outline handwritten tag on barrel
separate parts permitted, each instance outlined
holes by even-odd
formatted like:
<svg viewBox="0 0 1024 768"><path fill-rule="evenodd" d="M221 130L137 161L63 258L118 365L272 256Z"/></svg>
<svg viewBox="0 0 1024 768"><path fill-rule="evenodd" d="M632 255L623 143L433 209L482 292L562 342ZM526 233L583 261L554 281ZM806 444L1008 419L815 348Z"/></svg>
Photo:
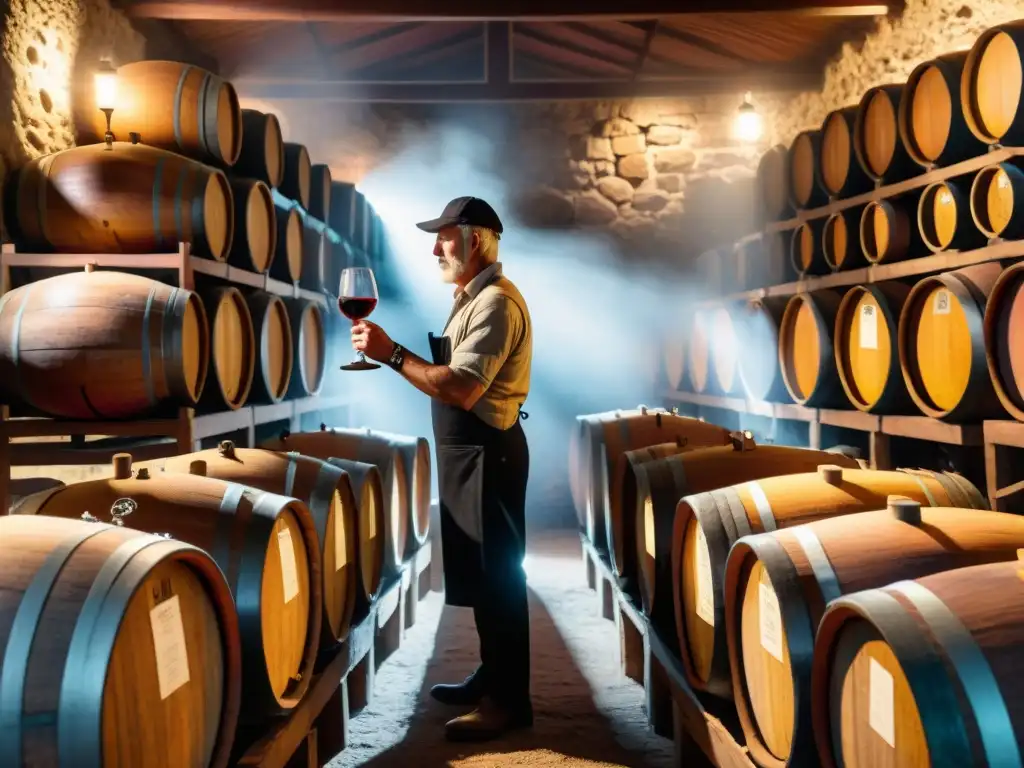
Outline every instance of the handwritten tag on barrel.
<svg viewBox="0 0 1024 768"><path fill-rule="evenodd" d="M871 657L870 662L869 685L869 723L872 729L891 747L895 748L894 707L894 683L892 675L875 659Z"/></svg>
<svg viewBox="0 0 1024 768"><path fill-rule="evenodd" d="M282 582L285 604L289 603L299 593L297 566L290 529L282 528L278 533L278 545L282 571Z"/></svg>
<svg viewBox="0 0 1024 768"><path fill-rule="evenodd" d="M158 683L161 700L168 698L174 692L190 681L188 658L179 598L176 594L150 610L150 621L153 634Z"/></svg>

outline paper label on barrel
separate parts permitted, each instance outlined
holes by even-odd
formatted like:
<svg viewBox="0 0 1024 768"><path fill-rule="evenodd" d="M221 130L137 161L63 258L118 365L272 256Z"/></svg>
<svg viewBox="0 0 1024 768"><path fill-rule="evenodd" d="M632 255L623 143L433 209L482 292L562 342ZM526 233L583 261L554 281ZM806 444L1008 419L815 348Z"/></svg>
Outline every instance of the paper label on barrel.
<svg viewBox="0 0 1024 768"><path fill-rule="evenodd" d="M289 603L299 593L297 566L290 528L284 527L279 531L277 536L282 575L282 584L285 604Z"/></svg>
<svg viewBox="0 0 1024 768"><path fill-rule="evenodd" d="M150 620L154 643L159 692L161 700L168 698L174 692L190 681L190 671L179 598L176 594L150 610Z"/></svg>
<svg viewBox="0 0 1024 768"><path fill-rule="evenodd" d="M759 597L760 641L763 648L779 661L783 661L781 614L777 596L771 587L762 581L759 585Z"/></svg>
<svg viewBox="0 0 1024 768"><path fill-rule="evenodd" d="M934 294L933 305L933 315L944 315L950 313L950 296L948 290L944 289L941 289Z"/></svg>
<svg viewBox="0 0 1024 768"><path fill-rule="evenodd" d="M894 683L892 675L875 659L871 657L870 662L869 685L869 725L891 747L895 748L894 709Z"/></svg>
<svg viewBox="0 0 1024 768"><path fill-rule="evenodd" d="M874 305L866 304L861 306L859 322L859 343L861 349L878 350L878 332L877 309Z"/></svg>
<svg viewBox="0 0 1024 768"><path fill-rule="evenodd" d="M695 567L696 573L696 607L698 617L711 626L715 625L713 590L713 580L707 543L702 526L698 525L697 530L696 555Z"/></svg>
<svg viewBox="0 0 1024 768"><path fill-rule="evenodd" d="M342 516L339 514L334 515L334 548L335 570L340 571L347 563L347 541L345 528Z"/></svg>
<svg viewBox="0 0 1024 768"><path fill-rule="evenodd" d="M651 496L647 496L644 501L644 507L645 523L644 527L645 539L645 550L648 556L653 559L656 558L656 549L653 504Z"/></svg>

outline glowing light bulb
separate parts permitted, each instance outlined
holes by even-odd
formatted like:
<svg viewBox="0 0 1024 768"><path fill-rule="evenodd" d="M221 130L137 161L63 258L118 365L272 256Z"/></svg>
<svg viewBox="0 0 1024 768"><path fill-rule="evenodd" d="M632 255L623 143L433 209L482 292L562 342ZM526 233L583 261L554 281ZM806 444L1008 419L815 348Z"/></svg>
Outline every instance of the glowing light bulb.
<svg viewBox="0 0 1024 768"><path fill-rule="evenodd" d="M94 80L95 84L96 105L99 110L115 109L117 105L118 85L117 73L108 60L99 69L95 74Z"/></svg>
<svg viewBox="0 0 1024 768"><path fill-rule="evenodd" d="M748 92L738 110L734 123L733 130L734 136L737 140L747 143L757 142L763 136L764 128L763 119L751 102L751 94Z"/></svg>

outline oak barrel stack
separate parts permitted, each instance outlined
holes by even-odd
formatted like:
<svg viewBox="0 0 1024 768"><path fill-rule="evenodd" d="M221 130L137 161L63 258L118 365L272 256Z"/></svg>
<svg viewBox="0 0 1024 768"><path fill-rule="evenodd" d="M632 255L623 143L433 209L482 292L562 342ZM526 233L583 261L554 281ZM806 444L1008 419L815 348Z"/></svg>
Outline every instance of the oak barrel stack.
<svg viewBox="0 0 1024 768"><path fill-rule="evenodd" d="M384 523L383 535L385 540L384 563L384 574L389 577L399 570L407 552L412 503L412 480L407 473L403 453L399 446L394 444L390 434L364 428L348 428L336 429L324 426L316 432L288 433L277 439L265 441L261 447L272 450L295 451L324 460L336 458L374 465L379 469L383 484Z"/></svg>
<svg viewBox="0 0 1024 768"><path fill-rule="evenodd" d="M866 265L867 261L861 246L859 235L863 207L855 207L834 213L827 218L823 227L821 244L823 260L828 268L835 272L852 269Z"/></svg>
<svg viewBox="0 0 1024 768"><path fill-rule="evenodd" d="M761 156L756 173L756 180L761 208L761 217L764 222L774 221L786 218L793 211L789 197L789 170L786 147L780 144L769 149Z"/></svg>
<svg viewBox="0 0 1024 768"><path fill-rule="evenodd" d="M857 159L865 173L877 183L893 183L919 174L923 169L912 160L900 137L898 119L900 104L904 91L904 84L887 84L870 88L864 92L860 102L854 126L853 146Z"/></svg>
<svg viewBox="0 0 1024 768"><path fill-rule="evenodd" d="M775 476L765 471L757 481L720 487L717 492L689 496L680 502L675 514L672 547L673 587L677 630L681 643L680 651L686 676L693 687L728 699L732 693L727 643L724 592L724 575L729 548L742 536L797 526L814 520L883 508L889 495L901 495L925 504L947 507L983 505L979 492L965 480L957 476L925 471L878 471L841 467L825 458L816 472Z"/></svg>
<svg viewBox="0 0 1024 768"><path fill-rule="evenodd" d="M1006 161L985 167L975 175L970 190L970 210L972 219L979 232L987 238L1018 239L1024 237L1024 204L1024 173L1016 162Z"/></svg>
<svg viewBox="0 0 1024 768"><path fill-rule="evenodd" d="M911 397L924 415L953 423L965 423L999 415L1002 411L988 372L984 334L984 318L987 300L1002 270L999 262L990 262L921 279L913 287L904 304L898 327L900 365Z"/></svg>
<svg viewBox="0 0 1024 768"><path fill-rule="evenodd" d="M270 265L269 273L271 277L291 284L299 281L302 277L304 241L304 229L302 217L298 208L291 204L285 204L275 199L276 234L275 255Z"/></svg>
<svg viewBox="0 0 1024 768"><path fill-rule="evenodd" d="M778 363L779 329L788 299L781 297L767 297L749 303L739 311L739 337L744 340L738 362L738 373L746 396L756 402L791 402Z"/></svg>
<svg viewBox="0 0 1024 768"><path fill-rule="evenodd" d="M837 461L848 467L860 466L855 459L816 450L778 446L756 446L749 433L738 433L733 436L732 445L695 450L646 463L639 468L637 480L638 488L632 516L636 527L635 541L641 603L645 612L667 637L671 639L677 627L673 611L673 531L679 502L685 496L767 476L805 472L823 463Z"/></svg>
<svg viewBox="0 0 1024 768"><path fill-rule="evenodd" d="M971 178L962 176L932 183L925 188L918 199L917 224L922 241L933 252L949 250L969 250L984 245L986 238L978 229L973 219L971 207Z"/></svg>
<svg viewBox="0 0 1024 768"><path fill-rule="evenodd" d="M859 241L864 259L871 264L888 264L927 253L918 224L918 212L921 195L919 191L871 202L862 209L859 224Z"/></svg>
<svg viewBox="0 0 1024 768"><path fill-rule="evenodd" d="M7 292L0 301L0 391L8 402L21 402L51 416L86 420L130 418L149 414L165 403L194 408L201 396L207 376L210 349L207 315L197 294L139 276L109 271L83 271L47 278Z"/></svg>
<svg viewBox="0 0 1024 768"><path fill-rule="evenodd" d="M254 404L272 404L280 402L286 395L291 379L294 362L292 330L287 308L281 297L262 291L250 291L245 294L253 325L257 353L255 369L249 400Z"/></svg>
<svg viewBox="0 0 1024 768"><path fill-rule="evenodd" d="M1016 264L1002 272L993 286L986 306L984 320L984 336L986 347L986 358L990 379L1001 403L1012 416L1019 421L1024 421L1024 265Z"/></svg>
<svg viewBox="0 0 1024 768"><path fill-rule="evenodd" d="M0 572L0 588L6 596L0 615L0 718L5 762L12 765L144 765L156 768L226 768L239 714L242 674L238 616L225 578L208 554L188 544L108 524L15 515L0 517L0 533L5 555Z"/></svg>
<svg viewBox="0 0 1024 768"><path fill-rule="evenodd" d="M965 120L960 97L961 78L968 52L960 51L942 55L918 65L909 76L899 105L898 124L900 137L911 158L924 168L947 166L984 153L985 147L970 131Z"/></svg>
<svg viewBox="0 0 1024 768"><path fill-rule="evenodd" d="M124 525L144 532L168 534L210 553L227 580L238 611L242 656L242 723L256 723L296 707L309 686L321 634L321 563L315 523L302 501L195 474L150 473L143 468L132 478L131 457L120 453L114 457L114 478L84 481L24 498L11 513L80 519L86 512L103 522L121 520ZM204 471L206 466L196 466L194 472Z"/></svg>
<svg viewBox="0 0 1024 768"><path fill-rule="evenodd" d="M840 199L854 196L871 189L872 181L857 160L854 137L858 106L853 104L831 112L825 118L821 126L820 155L816 170L819 176L819 183L831 197Z"/></svg>
<svg viewBox="0 0 1024 768"><path fill-rule="evenodd" d="M252 318L245 298L239 289L232 286L205 287L198 292L202 298L209 324L210 348L208 373L200 404L203 410L236 410L245 404L253 383L256 359L255 338Z"/></svg>
<svg viewBox="0 0 1024 768"><path fill-rule="evenodd" d="M287 393L287 397L305 397L318 395L322 388L326 372L325 366L326 356L326 340L324 320L324 311L319 302L302 299L285 299L292 336L292 357L293 363L291 377Z"/></svg>
<svg viewBox="0 0 1024 768"><path fill-rule="evenodd" d="M979 35L966 57L960 82L960 99L966 124L976 138L987 145L1021 146L1024 141L1024 111L1021 98L1024 70L1021 47L1024 43L1024 19L988 28Z"/></svg>
<svg viewBox="0 0 1024 768"><path fill-rule="evenodd" d="M329 166L325 164L316 164L311 166L310 173L310 196L308 210L313 217L323 222L327 222L330 214L331 204L332 179Z"/></svg>
<svg viewBox="0 0 1024 768"><path fill-rule="evenodd" d="M831 269L825 258L823 247L823 237L825 225L825 220L820 218L802 221L794 231L790 244L790 260L793 268L798 276L811 276L827 274Z"/></svg>
<svg viewBox="0 0 1024 768"><path fill-rule="evenodd" d="M373 464L338 458L329 458L326 462L344 471L348 475L357 511L356 525L359 577L353 621L359 620L366 616L381 587L384 568L386 545L386 514L384 484L380 470Z"/></svg>
<svg viewBox="0 0 1024 768"><path fill-rule="evenodd" d="M127 138L130 132L139 133L144 144L180 154L213 166L232 167L240 155L243 139L243 122L237 94L232 84L203 68L176 61L144 60L123 65L117 68L118 93L117 106L111 114L111 130L116 137ZM101 143L106 129L106 116L92 103L87 113L91 124L82 123L88 136Z"/></svg>
<svg viewBox="0 0 1024 768"><path fill-rule="evenodd" d="M277 242L277 217L270 187L260 180L232 177L230 180L234 204L234 229L231 249L227 261L233 266L260 274L266 273L275 257Z"/></svg>
<svg viewBox="0 0 1024 768"><path fill-rule="evenodd" d="M835 365L833 341L836 318L841 300L841 294L835 290L825 289L808 293L794 295L787 304L779 329L779 364L786 388L793 400L802 405L815 408L846 407L846 401Z"/></svg>
<svg viewBox="0 0 1024 768"><path fill-rule="evenodd" d="M241 150L237 161L233 169L238 175L260 180L271 188L280 187L283 178L285 164L282 132L278 118L273 114L250 109L242 109L241 113L243 129Z"/></svg>
<svg viewBox="0 0 1024 768"><path fill-rule="evenodd" d="M738 542L729 555L725 581L726 624L735 700L748 747L760 765L773 768L814 762L817 755L811 712L811 683L814 634L827 605L841 596L957 568L1017 559L1017 550L1024 545L1024 520L1019 516L961 508L921 508L919 502L892 495L883 511L870 511L748 537Z"/></svg>
<svg viewBox="0 0 1024 768"><path fill-rule="evenodd" d="M881 765L926 765L971 766L1021 763L1023 722L1020 713L1020 672L1024 642L1024 580L1020 575L1024 563L1014 561L959 568L841 597L829 606L821 622L815 644L811 700L815 735L822 764L869 768ZM874 702L875 716L868 708Z"/></svg>
<svg viewBox="0 0 1024 768"><path fill-rule="evenodd" d="M308 208L310 203L312 166L307 148L303 145L286 141L283 146L285 163L283 176L279 189L284 196L299 203L304 208Z"/></svg>
<svg viewBox="0 0 1024 768"><path fill-rule="evenodd" d="M900 314L910 290L904 283L886 282L852 287L844 296L837 313L834 338L835 363L845 393L849 401L860 411L881 414L896 414L912 412L914 407L901 372L898 345L898 326Z"/></svg>
<svg viewBox="0 0 1024 768"><path fill-rule="evenodd" d="M110 151L103 144L79 146L30 160L10 177L5 195L5 223L19 249L37 252L104 253L155 253L178 252L180 242L190 242L193 254L224 262L231 248L234 228L234 205L231 187L223 172L171 152L146 145L114 142Z"/></svg>
<svg viewBox="0 0 1024 768"><path fill-rule="evenodd" d="M356 588L358 583L357 516L356 501L348 475L344 470L315 458L294 453L285 454L267 450L239 447L226 439L217 448L171 457L164 462L164 472L186 474L192 471L194 462L204 462L206 476L297 499L307 505L315 525L321 558L322 594L321 649L347 639L356 601Z"/></svg>
<svg viewBox="0 0 1024 768"><path fill-rule="evenodd" d="M798 134L793 141L787 155L790 202L796 210L813 208L825 204L828 200L827 192L821 185L817 169L820 159L821 132L817 130L808 130Z"/></svg>

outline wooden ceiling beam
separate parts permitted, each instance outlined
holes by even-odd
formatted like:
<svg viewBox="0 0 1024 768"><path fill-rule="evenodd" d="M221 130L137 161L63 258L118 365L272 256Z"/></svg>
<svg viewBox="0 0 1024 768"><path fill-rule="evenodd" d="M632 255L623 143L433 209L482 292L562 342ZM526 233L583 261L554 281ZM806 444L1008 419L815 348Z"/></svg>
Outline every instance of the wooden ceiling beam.
<svg viewBox="0 0 1024 768"><path fill-rule="evenodd" d="M887 14L892 3L875 0L565 0L555 5L548 0L494 0L490 3L482 3L477 0L434 0L429 5L417 0L122 0L124 10L132 17L189 20L274 21L456 21L530 20L543 21L640 20L697 13L790 12L803 14L837 16L878 16Z"/></svg>
<svg viewBox="0 0 1024 768"><path fill-rule="evenodd" d="M695 73L689 77L672 77L652 79L558 83L503 81L491 80L485 83L447 83L381 84L352 82L238 78L232 82L242 97L284 101L411 103L519 102L609 100L640 98L674 98L713 93L755 91L790 92L821 89L823 74L819 71L794 72L782 74L759 68L751 72L725 75Z"/></svg>

